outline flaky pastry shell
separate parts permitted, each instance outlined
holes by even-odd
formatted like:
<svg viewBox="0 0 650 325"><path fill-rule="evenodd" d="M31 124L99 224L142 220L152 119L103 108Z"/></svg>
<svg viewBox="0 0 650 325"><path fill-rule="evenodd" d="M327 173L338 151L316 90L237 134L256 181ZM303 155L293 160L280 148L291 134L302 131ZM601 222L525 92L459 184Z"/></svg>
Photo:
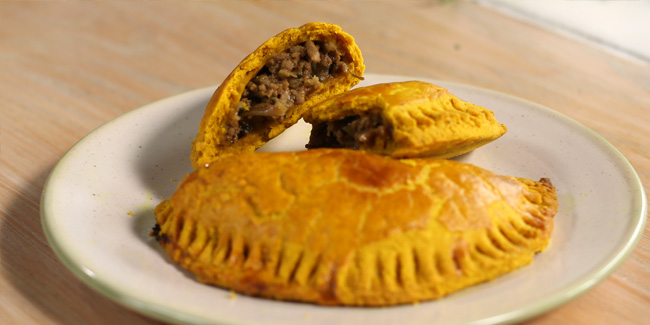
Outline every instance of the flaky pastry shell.
<svg viewBox="0 0 650 325"><path fill-rule="evenodd" d="M309 23L302 26L285 30L267 41L245 58L241 62L222 83L214 93L206 108L196 137L192 144L191 161L194 168L209 163L219 156L253 151L298 121L306 109L328 97L341 93L351 88L361 80L365 68L361 53L352 36L346 33L337 25L325 23ZM247 92L247 86L259 73L270 74L281 79L278 83L306 83L306 79L313 79L314 75L305 75L291 70L293 63L287 62L290 66L280 71L267 71L274 61L283 61L278 56L284 52L288 53L305 42L316 42L322 51L329 46L334 46L341 55L341 61L346 63L345 71L337 74L330 72L330 78L320 81L317 89L313 90L298 101L295 94L284 93L284 101L292 104L300 102L288 110L285 115L273 120L251 123L245 132L233 131L233 120L236 125L240 114L248 114L253 109L246 103L240 102ZM301 60L309 60L313 53L305 51ZM326 55L321 52L324 61ZM337 68L332 65L329 70Z"/></svg>
<svg viewBox="0 0 650 325"><path fill-rule="evenodd" d="M495 119L494 112L483 107L462 100L450 93L447 89L422 81L408 81L379 84L354 89L339 95L326 99L305 113L304 120L313 125L309 148L328 147L342 147L390 156L396 158L421 157L451 158L468 152L495 140L507 132L507 128ZM348 139L341 141L341 137Z"/></svg>
<svg viewBox="0 0 650 325"><path fill-rule="evenodd" d="M439 159L395 159L343 149L317 149L301 152L277 153L248 153L220 158L205 168L201 168L186 176L174 194L155 208L157 225L154 234L173 261L194 274L199 281L250 295L331 305L384 306L435 299L469 286L495 278L531 262L535 253L544 250L549 243L558 202L554 187L545 178L538 182L522 178L501 176L469 164Z"/></svg>

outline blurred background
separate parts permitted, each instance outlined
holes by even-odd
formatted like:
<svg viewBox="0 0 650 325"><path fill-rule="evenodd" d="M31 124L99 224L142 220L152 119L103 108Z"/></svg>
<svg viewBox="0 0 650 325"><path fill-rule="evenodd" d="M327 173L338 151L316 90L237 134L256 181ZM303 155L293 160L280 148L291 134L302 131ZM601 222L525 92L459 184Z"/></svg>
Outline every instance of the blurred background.
<svg viewBox="0 0 650 325"><path fill-rule="evenodd" d="M564 0L526 1L504 0L480 0L483 4L508 14L544 27L567 36L591 43L606 50L633 60L639 60L650 63L650 1L638 0L576 0L570 1Z"/></svg>
<svg viewBox="0 0 650 325"><path fill-rule="evenodd" d="M43 233L39 212L41 193L49 173L68 150L88 133L120 115L161 99L220 83L242 59L269 38L282 31L314 20L338 24L355 39L362 51L368 73L400 75L437 79L487 88L535 102L573 118L607 139L632 163L648 192L650 171L650 1L555 1L460 0L356 1L76 1L40 0L14 1L0 0L0 324L150 324L158 322L128 309L95 292L66 269L53 252ZM579 298L529 322L533 324L643 324L650 316L650 233L647 229L630 258L609 278Z"/></svg>

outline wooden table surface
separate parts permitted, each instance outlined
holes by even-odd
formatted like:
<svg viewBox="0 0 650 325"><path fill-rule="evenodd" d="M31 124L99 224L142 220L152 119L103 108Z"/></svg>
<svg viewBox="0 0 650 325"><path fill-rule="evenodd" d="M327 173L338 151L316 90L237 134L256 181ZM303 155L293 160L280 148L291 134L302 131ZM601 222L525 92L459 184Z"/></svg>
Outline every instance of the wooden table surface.
<svg viewBox="0 0 650 325"><path fill-rule="evenodd" d="M434 78L475 85L518 96L555 109L596 131L620 150L638 172L648 194L650 179L650 63L629 61L583 42L562 36L499 13L475 3L460 1L361 2L219 1L213 2L45 1L1 1L0 12L0 324L144 324L157 322L119 305L88 288L61 264L49 246L40 225L39 202L46 177L58 160L85 134L123 113L162 98L219 83L243 57L276 32L314 20L335 23L354 36L363 53L368 72ZM534 324L607 324L642 323L650 319L650 236L647 225L641 240L629 259L609 278L573 301L527 322Z"/></svg>

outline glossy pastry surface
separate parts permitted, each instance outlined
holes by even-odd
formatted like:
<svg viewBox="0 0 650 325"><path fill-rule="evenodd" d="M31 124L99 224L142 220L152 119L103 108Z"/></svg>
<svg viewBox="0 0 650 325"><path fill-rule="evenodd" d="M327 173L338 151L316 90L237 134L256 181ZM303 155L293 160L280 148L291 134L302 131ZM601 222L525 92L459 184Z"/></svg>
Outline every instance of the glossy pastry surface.
<svg viewBox="0 0 650 325"><path fill-rule="evenodd" d="M531 262L535 253L544 250L549 243L558 202L554 187L545 178L539 181L499 175L469 164L439 159L395 159L344 149L315 149L310 151L279 153L247 153L220 158L205 168L199 168L183 180L174 194L155 209L157 223L155 236L174 261L194 274L200 281L251 295L329 305L383 306L435 299L469 286L490 280Z"/></svg>

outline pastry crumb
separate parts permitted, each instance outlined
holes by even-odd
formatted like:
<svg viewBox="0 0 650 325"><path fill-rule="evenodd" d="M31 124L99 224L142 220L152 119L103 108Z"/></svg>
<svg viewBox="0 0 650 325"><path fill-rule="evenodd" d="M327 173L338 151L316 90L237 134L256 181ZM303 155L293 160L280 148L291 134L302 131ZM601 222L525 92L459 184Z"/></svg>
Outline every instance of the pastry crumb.
<svg viewBox="0 0 650 325"><path fill-rule="evenodd" d="M128 211L128 215L131 216L133 216L134 215L132 211Z"/></svg>
<svg viewBox="0 0 650 325"><path fill-rule="evenodd" d="M308 319L312 318L311 317L311 314L308 312L305 313L305 318Z"/></svg>
<svg viewBox="0 0 650 325"><path fill-rule="evenodd" d="M230 299L232 299L233 300L237 298L237 296L235 292L236 291L230 290Z"/></svg>

